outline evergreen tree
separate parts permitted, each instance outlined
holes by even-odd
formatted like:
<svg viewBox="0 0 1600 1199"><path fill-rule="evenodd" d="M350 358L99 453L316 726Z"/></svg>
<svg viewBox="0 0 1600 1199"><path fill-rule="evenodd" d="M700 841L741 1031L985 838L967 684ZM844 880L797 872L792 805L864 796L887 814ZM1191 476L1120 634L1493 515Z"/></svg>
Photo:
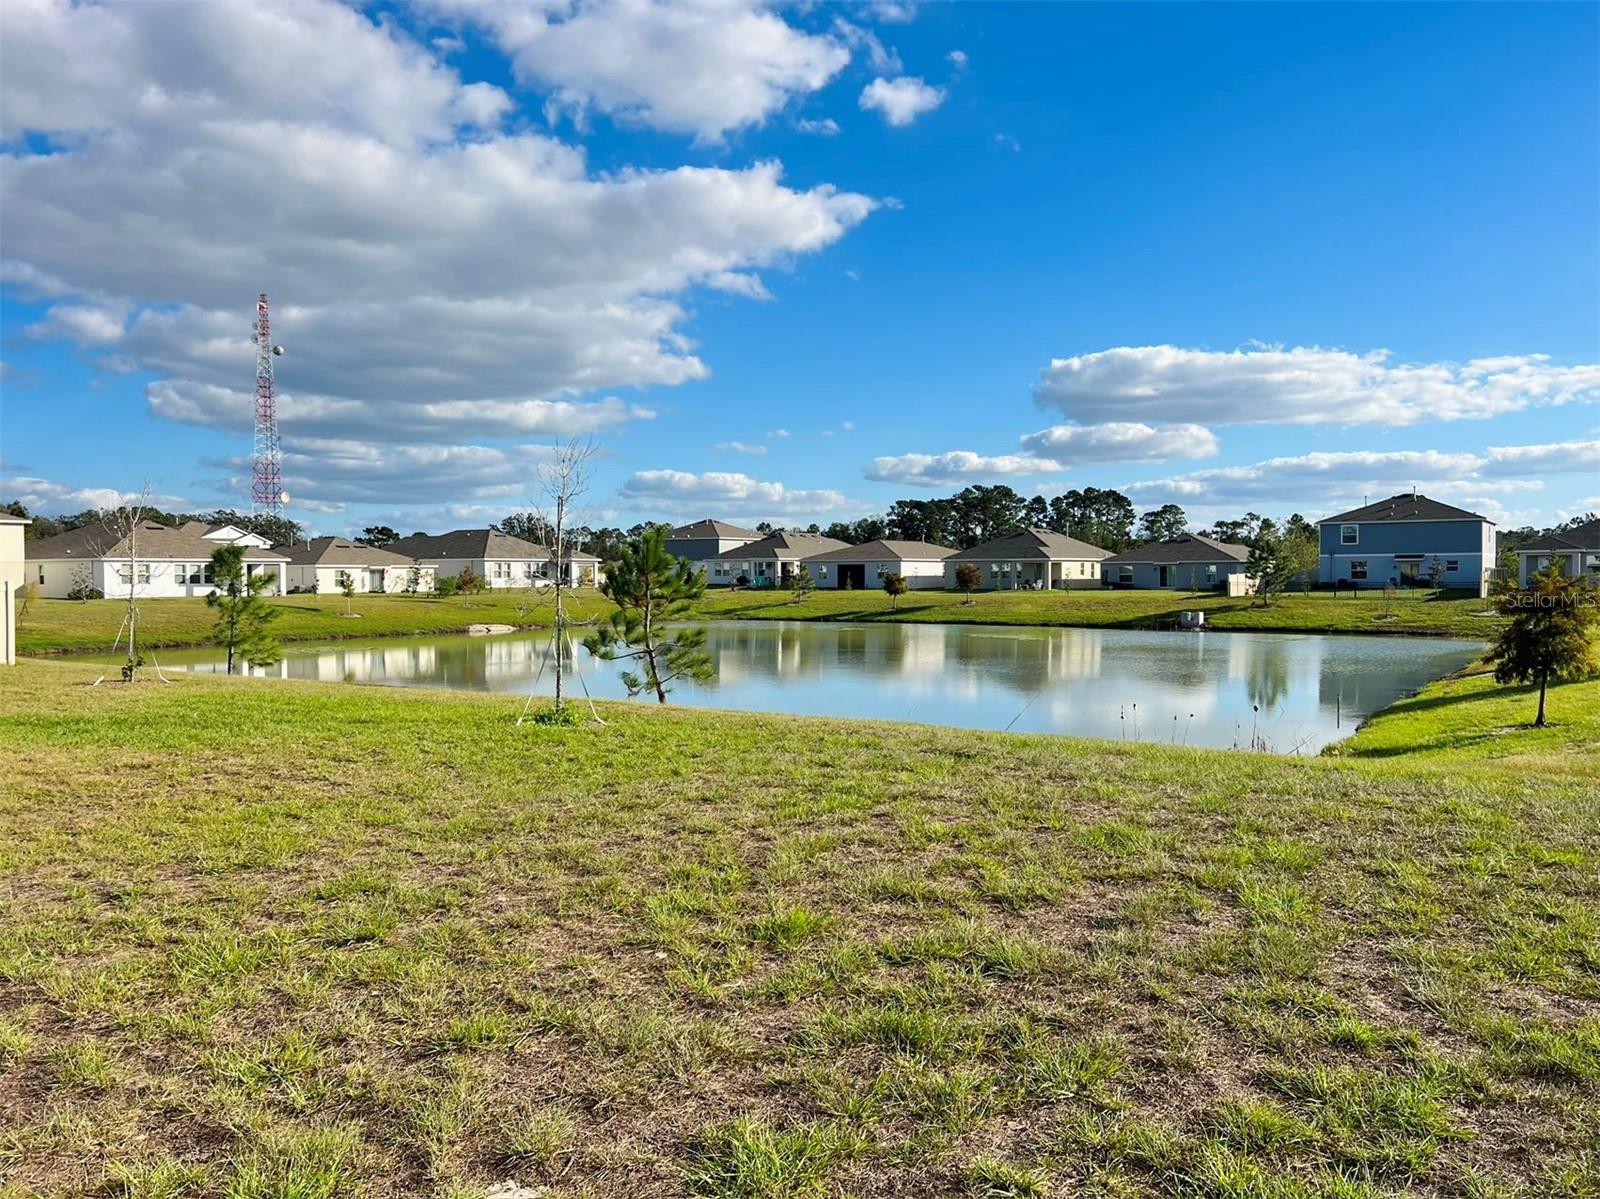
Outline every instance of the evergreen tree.
<svg viewBox="0 0 1600 1199"><path fill-rule="evenodd" d="M955 572L955 581L958 587L966 593L964 604L969 605L973 603L972 592L982 586L983 576L981 569L971 562L962 562L957 565Z"/></svg>
<svg viewBox="0 0 1600 1199"><path fill-rule="evenodd" d="M882 586L884 591L890 598L892 607L897 608L900 597L905 594L908 588L904 575L892 571L884 576Z"/></svg>
<svg viewBox="0 0 1600 1199"><path fill-rule="evenodd" d="M671 624L686 616L693 601L705 594L705 571L694 571L686 560L675 558L666 546L664 532L653 527L620 549L616 559L605 564L606 580L601 590L618 608L583 643L590 654L608 661L631 660L640 671L624 670L621 677L631 696L650 691L664 705L671 683L683 677L701 681L715 676L715 668L705 649L705 629Z"/></svg>
<svg viewBox="0 0 1600 1199"><path fill-rule="evenodd" d="M797 564L791 582L792 597L791 602L800 603L811 597L816 589L815 582L809 569L802 564Z"/></svg>
<svg viewBox="0 0 1600 1199"><path fill-rule="evenodd" d="M1537 682L1540 691L1534 727L1546 726L1546 694L1549 680L1584 676L1595 668L1595 629L1600 623L1600 605L1594 583L1586 578L1568 579L1557 559L1544 570L1533 575L1527 588L1504 585L1497 594L1496 610L1512 619L1493 645L1489 655L1496 660L1495 680L1503 684Z"/></svg>
<svg viewBox="0 0 1600 1199"><path fill-rule="evenodd" d="M214 639L227 650L227 673L233 674L236 659L250 665L265 666L274 664L282 658L278 642L266 629L280 614L279 610L266 603L261 594L276 584L274 577L265 573L250 576L246 571L243 546L227 545L215 551L211 558L212 578L216 589L206 597L207 605L219 610L220 615L213 631Z"/></svg>

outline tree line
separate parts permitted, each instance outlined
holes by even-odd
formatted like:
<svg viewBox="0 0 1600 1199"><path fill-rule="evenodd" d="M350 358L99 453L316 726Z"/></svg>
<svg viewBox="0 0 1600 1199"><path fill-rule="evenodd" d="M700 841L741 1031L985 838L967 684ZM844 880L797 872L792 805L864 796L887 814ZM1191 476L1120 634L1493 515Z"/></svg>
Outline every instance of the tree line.
<svg viewBox="0 0 1600 1199"><path fill-rule="evenodd" d="M174 513L140 505L136 509L139 519L173 527L192 521L208 524L227 524L266 538L274 545L286 544L305 536L301 523L285 517L260 514L241 513L231 509L218 509L200 512ZM0 504L0 512L32 520L23 532L26 539L41 539L88 526L110 526L118 516L125 517L136 510L131 508L88 509L75 513L50 516L32 513L19 501Z"/></svg>

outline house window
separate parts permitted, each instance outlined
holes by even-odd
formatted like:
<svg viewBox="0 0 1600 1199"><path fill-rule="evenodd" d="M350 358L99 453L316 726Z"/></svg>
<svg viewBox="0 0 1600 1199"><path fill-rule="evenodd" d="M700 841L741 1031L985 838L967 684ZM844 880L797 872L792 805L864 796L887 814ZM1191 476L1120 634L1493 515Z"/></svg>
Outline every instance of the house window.
<svg viewBox="0 0 1600 1199"><path fill-rule="evenodd" d="M875 572L877 579L882 580L889 573L888 568L885 564L879 563L875 565Z"/></svg>
<svg viewBox="0 0 1600 1199"><path fill-rule="evenodd" d="M353 587L353 578L348 571L338 570L335 579L336 586L342 590L348 587Z"/></svg>
<svg viewBox="0 0 1600 1199"><path fill-rule="evenodd" d="M38 580L39 584L43 585L45 581L45 568L41 565L38 570Z"/></svg>
<svg viewBox="0 0 1600 1199"><path fill-rule="evenodd" d="M1365 560L1352 560L1350 563L1350 578L1353 580L1366 580L1368 577L1368 562Z"/></svg>
<svg viewBox="0 0 1600 1199"><path fill-rule="evenodd" d="M817 574L822 578L826 578L828 573L828 567L823 564L818 564L816 568Z"/></svg>
<svg viewBox="0 0 1600 1199"><path fill-rule="evenodd" d="M175 582L180 585L191 585L210 584L212 580L212 568L210 563L200 564L180 564L175 567Z"/></svg>
<svg viewBox="0 0 1600 1199"><path fill-rule="evenodd" d="M1118 579L1119 583L1131 584L1133 581L1133 567L1130 565L1120 565L1118 568Z"/></svg>
<svg viewBox="0 0 1600 1199"><path fill-rule="evenodd" d="M1206 566L1206 573L1208 581L1214 581L1217 575L1217 565L1213 563Z"/></svg>
<svg viewBox="0 0 1600 1199"><path fill-rule="evenodd" d="M1340 534L1341 544L1348 545L1358 544L1359 538L1359 526L1355 524L1345 524L1340 526Z"/></svg>
<svg viewBox="0 0 1600 1199"><path fill-rule="evenodd" d="M1447 573L1457 573L1460 569L1460 560L1445 560L1445 569Z"/></svg>
<svg viewBox="0 0 1600 1199"><path fill-rule="evenodd" d="M135 566L129 562L117 565L117 575L119 583L126 585L133 583L135 576ZM151 569L149 563L139 563L137 567L137 580L140 585L149 585L151 577Z"/></svg>

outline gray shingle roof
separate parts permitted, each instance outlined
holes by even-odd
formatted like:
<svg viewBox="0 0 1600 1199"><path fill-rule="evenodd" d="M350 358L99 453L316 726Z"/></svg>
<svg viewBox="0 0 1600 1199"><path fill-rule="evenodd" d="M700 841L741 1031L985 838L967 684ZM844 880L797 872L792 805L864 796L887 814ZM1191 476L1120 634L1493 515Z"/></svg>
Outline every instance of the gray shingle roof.
<svg viewBox="0 0 1600 1199"><path fill-rule="evenodd" d="M889 559L904 560L942 560L957 552L952 548L921 541L895 540L881 539L854 546L846 546L812 555L807 561L831 562L836 561L848 562Z"/></svg>
<svg viewBox="0 0 1600 1199"><path fill-rule="evenodd" d="M103 526L97 523L24 543L26 560L41 561L69 559L128 558L130 537L117 538ZM175 528L152 521L142 521L137 530L137 555L142 560L204 562L228 542L205 539L201 534L206 527L194 522ZM288 561L279 551L243 546L245 562L267 563Z"/></svg>
<svg viewBox="0 0 1600 1199"><path fill-rule="evenodd" d="M672 529L668 535L668 540L718 538L723 539L736 538L761 539L762 533L710 518L704 519Z"/></svg>
<svg viewBox="0 0 1600 1199"><path fill-rule="evenodd" d="M1398 521L1451 520L1478 520L1493 524L1488 518L1461 508L1446 504L1412 492L1406 492L1321 520L1317 524Z"/></svg>
<svg viewBox="0 0 1600 1199"><path fill-rule="evenodd" d="M357 544L345 538L326 536L273 548L286 555L290 565L389 567L409 567L416 564L414 559L388 549Z"/></svg>
<svg viewBox="0 0 1600 1199"><path fill-rule="evenodd" d="M548 561L553 557L548 547L528 542L492 528L458 530L438 535L415 534L392 543L387 548L395 552L417 560L463 559L472 560ZM569 555L570 560L580 562L599 562L595 556L580 552L574 552Z"/></svg>
<svg viewBox="0 0 1600 1199"><path fill-rule="evenodd" d="M740 558L767 558L787 560L808 558L827 551L844 548L849 548L845 542L813 534L786 532L779 532L726 552Z"/></svg>
<svg viewBox="0 0 1600 1199"><path fill-rule="evenodd" d="M1574 550L1600 551L1600 520L1594 520L1559 533L1546 534L1520 548L1518 552Z"/></svg>
<svg viewBox="0 0 1600 1199"><path fill-rule="evenodd" d="M953 554L951 558L956 561L1024 560L1101 560L1109 557L1109 551L1072 537L1043 529L1033 528L1020 533L996 539Z"/></svg>
<svg viewBox="0 0 1600 1199"><path fill-rule="evenodd" d="M1223 542L1197 534L1186 534L1182 537L1169 541L1147 544L1107 557L1103 565L1141 564L1148 563L1157 564L1231 562L1247 562L1250 547L1240 544Z"/></svg>

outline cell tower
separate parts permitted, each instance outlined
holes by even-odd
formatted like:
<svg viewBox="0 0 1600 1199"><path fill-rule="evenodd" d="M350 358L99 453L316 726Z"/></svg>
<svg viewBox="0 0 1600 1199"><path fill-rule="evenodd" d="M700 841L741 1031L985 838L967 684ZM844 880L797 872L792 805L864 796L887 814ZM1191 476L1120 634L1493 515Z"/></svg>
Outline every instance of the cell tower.
<svg viewBox="0 0 1600 1199"><path fill-rule="evenodd" d="M271 343L268 296L263 292L258 298L254 339L256 346L256 371L255 416L252 459L252 514L282 515L282 506L291 498L281 485L281 448L275 404L273 358L283 354L283 346Z"/></svg>

